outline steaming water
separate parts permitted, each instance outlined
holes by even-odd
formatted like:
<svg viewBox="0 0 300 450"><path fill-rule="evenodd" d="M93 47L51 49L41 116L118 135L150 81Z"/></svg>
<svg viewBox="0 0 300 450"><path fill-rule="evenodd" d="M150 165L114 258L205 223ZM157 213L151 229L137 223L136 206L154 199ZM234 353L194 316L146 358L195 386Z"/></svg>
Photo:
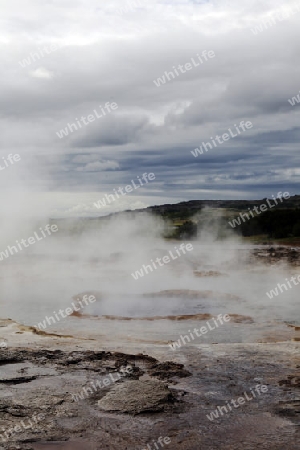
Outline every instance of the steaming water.
<svg viewBox="0 0 300 450"><path fill-rule="evenodd" d="M193 250L137 280L133 279L131 273L172 250L181 243L163 240L160 236L163 228L161 223L149 216L142 216L134 221L125 219L113 219L101 228L95 220L86 232L60 232L0 262L1 318L10 318L27 325L36 325L54 312L71 307L74 295L88 291L94 291L97 302L84 308L81 312L93 316L84 318L70 317L61 320L46 328L47 332L58 332L90 337L105 336L111 339L116 336L126 339L141 339L151 342L174 340L189 330L204 325L200 320L177 321L164 319L156 320L110 320L96 316L109 315L130 318L149 318L159 316L175 316L187 314L237 314L251 316L255 323L247 326L233 323L227 324L200 338L206 342L244 342L255 339L262 331L284 329L284 322L299 323L298 290L297 286L270 300L265 293L296 272L283 265L271 266L249 263L251 246L246 246L231 237L223 241L216 241L213 232L203 232L197 242L192 242ZM196 277L195 272L219 271L219 276ZM167 290L173 290L171 298L162 294L151 297L150 293L158 293ZM197 297L181 292L185 290L198 292Z"/></svg>

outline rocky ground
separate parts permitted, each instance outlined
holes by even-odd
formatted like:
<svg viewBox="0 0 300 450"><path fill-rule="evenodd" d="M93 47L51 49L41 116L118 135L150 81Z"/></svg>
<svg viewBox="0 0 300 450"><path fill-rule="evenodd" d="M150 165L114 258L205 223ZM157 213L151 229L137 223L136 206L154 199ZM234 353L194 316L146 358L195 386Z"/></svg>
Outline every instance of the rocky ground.
<svg viewBox="0 0 300 450"><path fill-rule="evenodd" d="M81 341L72 338L39 336L29 331L17 331L20 327L10 322L2 322L2 331L8 328L15 340L13 348L2 348L0 356L0 386L1 392L0 411L1 449L43 450L50 449L100 450L105 449L155 449L154 444L160 436L171 438L171 444L164 447L181 450L216 449L234 450L239 449L298 450L300 441L299 419L300 409L300 367L299 344L295 341L267 344L228 344L202 345L197 348L187 346L174 355L173 361L160 361L155 357L144 354L130 354L91 350L86 347L95 347L95 343ZM243 405L234 407L211 421L208 416L216 409L242 396L246 399ZM267 386L267 391L253 398L251 394L258 385ZM31 341L30 345L23 345L26 339ZM185 361L184 365L177 360Z"/></svg>
<svg viewBox="0 0 300 450"><path fill-rule="evenodd" d="M259 260L264 263L271 264L276 264L280 262L284 262L289 264L293 266L300 266L300 251L299 247L295 248L280 246L272 247L266 246L266 249L257 249L253 251L253 256Z"/></svg>

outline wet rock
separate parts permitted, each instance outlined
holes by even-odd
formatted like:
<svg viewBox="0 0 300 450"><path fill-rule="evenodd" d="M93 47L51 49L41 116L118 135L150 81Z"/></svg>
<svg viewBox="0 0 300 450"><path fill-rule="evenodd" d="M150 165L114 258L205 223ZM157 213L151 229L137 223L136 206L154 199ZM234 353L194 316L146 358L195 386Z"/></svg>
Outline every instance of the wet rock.
<svg viewBox="0 0 300 450"><path fill-rule="evenodd" d="M0 378L0 383L15 384L27 383L36 379L38 377L34 376L24 376L20 377Z"/></svg>
<svg viewBox="0 0 300 450"><path fill-rule="evenodd" d="M300 388L300 376L298 375L291 375L287 377L287 380L280 380L279 383L280 386L295 387Z"/></svg>
<svg viewBox="0 0 300 450"><path fill-rule="evenodd" d="M124 317L120 316L104 315L101 317L110 320L131 321L152 321L161 320L165 319L174 321L185 320L189 320L193 319L198 320L208 320L214 317L210 314L206 313L201 313L199 314L191 314L175 315L159 316L137 317Z"/></svg>
<svg viewBox="0 0 300 450"><path fill-rule="evenodd" d="M295 400L286 403L282 402L279 404L276 410L277 414L281 415L282 416L295 417L299 417L300 411L300 402L299 400Z"/></svg>
<svg viewBox="0 0 300 450"><path fill-rule="evenodd" d="M147 380L143 381L128 381L112 388L110 392L97 402L101 410L110 411L116 411L124 413L137 414L144 412L156 412L164 410L166 405L174 402L174 398L171 392L164 383L156 380Z"/></svg>
<svg viewBox="0 0 300 450"><path fill-rule="evenodd" d="M176 290L165 290L146 294L142 295L146 298L180 298L193 300L196 299L213 299L217 298L227 300L242 300L237 296L232 294L214 291L208 290L200 290L178 289L180 290L174 289Z"/></svg>
<svg viewBox="0 0 300 450"><path fill-rule="evenodd" d="M199 278L208 277L218 277L223 276L228 277L228 275L220 272L218 271L211 270L209 271L194 271L194 273L195 277Z"/></svg>
<svg viewBox="0 0 300 450"><path fill-rule="evenodd" d="M158 378L162 380L167 379L174 377L181 377L179 378L187 377L192 375L190 372L185 369L183 364L173 363L175 362L166 361L168 362L154 364L149 370L149 373L153 376Z"/></svg>
<svg viewBox="0 0 300 450"><path fill-rule="evenodd" d="M300 262L300 252L298 247L297 249L287 246L285 247L276 247L278 248L271 247L267 247L264 252L260 252L262 251L257 249L253 251L253 255L258 259L263 259L265 263L274 264L281 263L279 262L285 261L290 264L294 266L299 266Z"/></svg>
<svg viewBox="0 0 300 450"><path fill-rule="evenodd" d="M230 321L235 323L239 323L250 324L254 323L254 321L252 317L248 316L246 316L238 314L228 314L230 317Z"/></svg>

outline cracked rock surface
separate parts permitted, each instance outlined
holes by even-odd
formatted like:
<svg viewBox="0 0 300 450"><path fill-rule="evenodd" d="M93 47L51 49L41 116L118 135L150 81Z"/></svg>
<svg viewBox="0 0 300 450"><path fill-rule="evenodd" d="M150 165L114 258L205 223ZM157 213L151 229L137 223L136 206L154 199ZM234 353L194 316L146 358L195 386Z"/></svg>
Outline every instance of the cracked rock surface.
<svg viewBox="0 0 300 450"><path fill-rule="evenodd" d="M163 382L153 380L138 381L128 381L120 385L113 387L98 403L100 409L108 411L117 411L126 413L137 414L143 412L155 412L164 410L167 405L174 399L171 392Z"/></svg>
<svg viewBox="0 0 300 450"><path fill-rule="evenodd" d="M0 448L7 450L96 450L143 449L161 436L169 436L174 450L198 450L202 448L213 450L265 449L270 450L299 450L299 343L286 343L272 344L232 344L204 345L199 348L185 347L177 358L185 361L185 365L175 361L161 362L154 357L143 354L84 350L71 351L67 350L7 349L1 353L0 366L3 374L8 366L11 376L0 383ZM267 385L268 392L211 421L206 417L218 408L254 389L257 384ZM116 375L125 367L130 367L131 371L118 380ZM34 376L32 380L20 380L20 372ZM97 380L101 387L92 389ZM8 438L3 440L5 430Z"/></svg>

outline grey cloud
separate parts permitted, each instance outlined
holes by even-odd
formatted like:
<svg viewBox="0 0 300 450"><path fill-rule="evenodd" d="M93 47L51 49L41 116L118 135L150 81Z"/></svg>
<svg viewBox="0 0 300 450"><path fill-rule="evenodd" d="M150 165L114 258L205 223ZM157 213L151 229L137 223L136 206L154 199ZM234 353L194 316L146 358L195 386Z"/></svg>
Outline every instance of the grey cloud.
<svg viewBox="0 0 300 450"><path fill-rule="evenodd" d="M31 187L35 190L60 190L74 192L107 191L146 171L155 171L158 180L151 190L143 190L142 196L169 199L187 199L205 195L214 197L227 195L264 196L272 189L285 184L291 188L299 186L300 174L291 169L299 167L299 131L300 105L290 106L287 100L300 91L299 30L298 24L300 13L254 37L250 28L260 23L264 14L274 7L274 3L249 0L241 3L236 0L205 2L173 2L167 8L159 7L156 1L120 14L116 10L125 4L120 1L110 2L109 6L97 0L58 1L28 0L22 11L22 0L13 0L3 8L3 26L0 46L1 72L0 113L2 119L0 149L2 155L19 152L24 159L18 170L17 185ZM253 130L210 151L201 158L193 158L191 151L212 136L226 132L227 128L242 120L252 120ZM89 114L107 101L116 102L119 107L117 111L60 140L55 133L83 115ZM184 64L204 49L215 51L216 57L157 88L152 81L179 64ZM63 44L61 48L23 67L18 63L53 42ZM294 2L287 0L286 6Z"/></svg>

